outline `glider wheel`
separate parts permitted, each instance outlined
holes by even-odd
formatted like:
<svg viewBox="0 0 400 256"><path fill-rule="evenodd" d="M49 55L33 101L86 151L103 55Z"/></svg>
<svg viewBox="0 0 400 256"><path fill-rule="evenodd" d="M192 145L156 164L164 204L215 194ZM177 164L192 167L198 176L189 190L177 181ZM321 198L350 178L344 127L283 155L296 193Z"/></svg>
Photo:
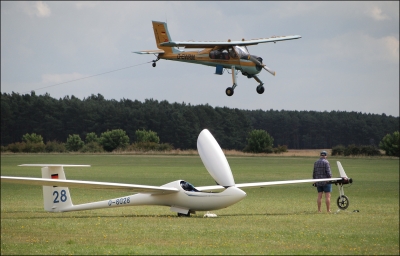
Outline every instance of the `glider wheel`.
<svg viewBox="0 0 400 256"><path fill-rule="evenodd" d="M256 90L258 94L263 94L265 90L266 89L262 86L258 86L257 85Z"/></svg>
<svg viewBox="0 0 400 256"><path fill-rule="evenodd" d="M339 196L337 200L337 204L340 209L343 210L347 209L349 205L349 200L347 196L343 195L341 196Z"/></svg>
<svg viewBox="0 0 400 256"><path fill-rule="evenodd" d="M154 61L152 64L153 67L156 67L156 63Z"/></svg>
<svg viewBox="0 0 400 256"><path fill-rule="evenodd" d="M178 211L178 217L190 217L190 212L186 213L188 214L180 213Z"/></svg>
<svg viewBox="0 0 400 256"><path fill-rule="evenodd" d="M228 87L226 90L226 95L228 96L232 96L234 93L234 89L232 87Z"/></svg>

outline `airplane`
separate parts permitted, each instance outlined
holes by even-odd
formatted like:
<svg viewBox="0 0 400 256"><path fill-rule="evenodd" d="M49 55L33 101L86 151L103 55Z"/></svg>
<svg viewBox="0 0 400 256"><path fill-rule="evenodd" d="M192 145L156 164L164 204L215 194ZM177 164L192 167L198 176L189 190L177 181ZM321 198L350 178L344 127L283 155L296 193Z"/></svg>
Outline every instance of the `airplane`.
<svg viewBox="0 0 400 256"><path fill-rule="evenodd" d="M271 74L275 76L276 72L269 68L264 64L262 58L249 53L247 46L256 45L260 43L276 42L301 38L301 35L287 36L273 36L268 38L264 38L247 40L243 39L238 41L233 41L229 39L226 41L172 41L166 22L152 21L155 38L158 50L146 50L133 52L139 54L153 54L157 56L157 59L152 61L152 66L156 68L156 62L161 59L198 64L216 67L215 75L222 75L224 70L231 70L233 85L226 89L226 95L231 96L234 94L234 90L237 86L237 75L238 71L249 78L254 78L259 84L256 89L257 93L262 94L264 91L264 84L257 75L264 69ZM184 51L179 49L179 47L191 49L196 48L201 50Z"/></svg>
<svg viewBox="0 0 400 256"><path fill-rule="evenodd" d="M179 216L189 216L197 211L210 211L225 208L234 204L246 197L246 193L240 188L248 188L265 187L273 185L304 183L313 183L321 181L325 181L339 185L339 195L337 202L339 209L344 210L349 206L349 199L344 194L343 185L353 183L352 179L348 178L341 164L337 161L340 178L313 179L259 182L235 184L229 164L219 144L208 130L204 128L198 136L197 145L198 151L202 161L209 173L217 183L216 185L196 187L183 180L178 180L159 186L90 181L74 180L67 180L64 171L64 167L89 167L90 165L43 164L23 164L19 166L41 166L42 178L22 177L1 176L1 182L43 186L44 210L50 212L64 212L128 206L151 205L167 206ZM110 189L137 193L117 198L76 205L72 203L69 188L75 187L95 189Z"/></svg>

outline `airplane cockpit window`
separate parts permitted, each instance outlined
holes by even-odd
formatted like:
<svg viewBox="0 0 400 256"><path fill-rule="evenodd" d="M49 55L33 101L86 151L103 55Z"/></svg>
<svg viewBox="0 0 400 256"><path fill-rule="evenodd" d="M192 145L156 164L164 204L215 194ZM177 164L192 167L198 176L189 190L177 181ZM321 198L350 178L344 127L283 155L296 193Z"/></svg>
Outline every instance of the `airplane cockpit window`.
<svg viewBox="0 0 400 256"><path fill-rule="evenodd" d="M237 58L237 55L234 49L232 48L230 48L228 49L230 57L233 58Z"/></svg>
<svg viewBox="0 0 400 256"><path fill-rule="evenodd" d="M212 59L216 59L229 60L230 58L230 54L229 56L228 50L224 49L217 49L219 50L214 50L210 51L209 56Z"/></svg>
<svg viewBox="0 0 400 256"><path fill-rule="evenodd" d="M250 55L246 48L241 46L234 46L234 48L238 56L242 59L248 59L249 55Z"/></svg>
<svg viewBox="0 0 400 256"><path fill-rule="evenodd" d="M186 191L199 192L193 185L188 182L184 181L181 181L180 184L182 188Z"/></svg>

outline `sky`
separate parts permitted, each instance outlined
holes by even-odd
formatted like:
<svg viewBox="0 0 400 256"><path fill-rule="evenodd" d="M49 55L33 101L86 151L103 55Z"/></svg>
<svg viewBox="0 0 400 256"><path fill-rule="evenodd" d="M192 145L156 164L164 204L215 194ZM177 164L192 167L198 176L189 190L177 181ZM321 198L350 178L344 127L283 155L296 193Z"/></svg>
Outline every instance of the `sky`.
<svg viewBox="0 0 400 256"><path fill-rule="evenodd" d="M25 94L35 91L37 95L49 94L56 99L74 95L80 99L99 94L110 100L132 99L143 102L147 99L190 104L253 110L342 111L399 116L399 1L314 2L260 1L187 1L179 2L163 1L81 2L77 1L59 2L37 2L1 1L1 92ZM152 28L152 20L167 22L170 35L173 41L219 41L249 39L288 35L302 35L301 39L248 46L249 53L263 58L263 63L277 73L275 77L263 70L258 77L264 82L265 92L260 95L256 92L257 81L239 74L234 95L229 98L225 93L226 88L232 86L232 77L226 70L223 75L216 75L214 67L164 60L159 61L154 69L149 62L157 58L152 55L140 55L132 52L142 50L157 49Z"/></svg>

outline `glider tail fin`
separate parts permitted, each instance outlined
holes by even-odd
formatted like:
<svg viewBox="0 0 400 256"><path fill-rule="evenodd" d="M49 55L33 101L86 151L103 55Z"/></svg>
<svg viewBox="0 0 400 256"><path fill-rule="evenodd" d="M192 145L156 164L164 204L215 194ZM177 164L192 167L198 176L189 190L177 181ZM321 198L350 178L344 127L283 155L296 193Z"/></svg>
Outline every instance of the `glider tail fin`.
<svg viewBox="0 0 400 256"><path fill-rule="evenodd" d="M48 186L43 186L44 207L45 211L54 212L61 212L68 208L70 208L73 206L70 194L68 187ZM42 178L51 179L61 179L65 180L66 178L62 164L58 166L49 166L41 168L42 174Z"/></svg>
<svg viewBox="0 0 400 256"><path fill-rule="evenodd" d="M165 53L174 53L179 52L176 48L172 47L161 46L160 44L164 42L167 42L172 41L170 35L168 31L167 25L165 22L153 21L152 21L155 38L156 40L157 48L164 50Z"/></svg>

